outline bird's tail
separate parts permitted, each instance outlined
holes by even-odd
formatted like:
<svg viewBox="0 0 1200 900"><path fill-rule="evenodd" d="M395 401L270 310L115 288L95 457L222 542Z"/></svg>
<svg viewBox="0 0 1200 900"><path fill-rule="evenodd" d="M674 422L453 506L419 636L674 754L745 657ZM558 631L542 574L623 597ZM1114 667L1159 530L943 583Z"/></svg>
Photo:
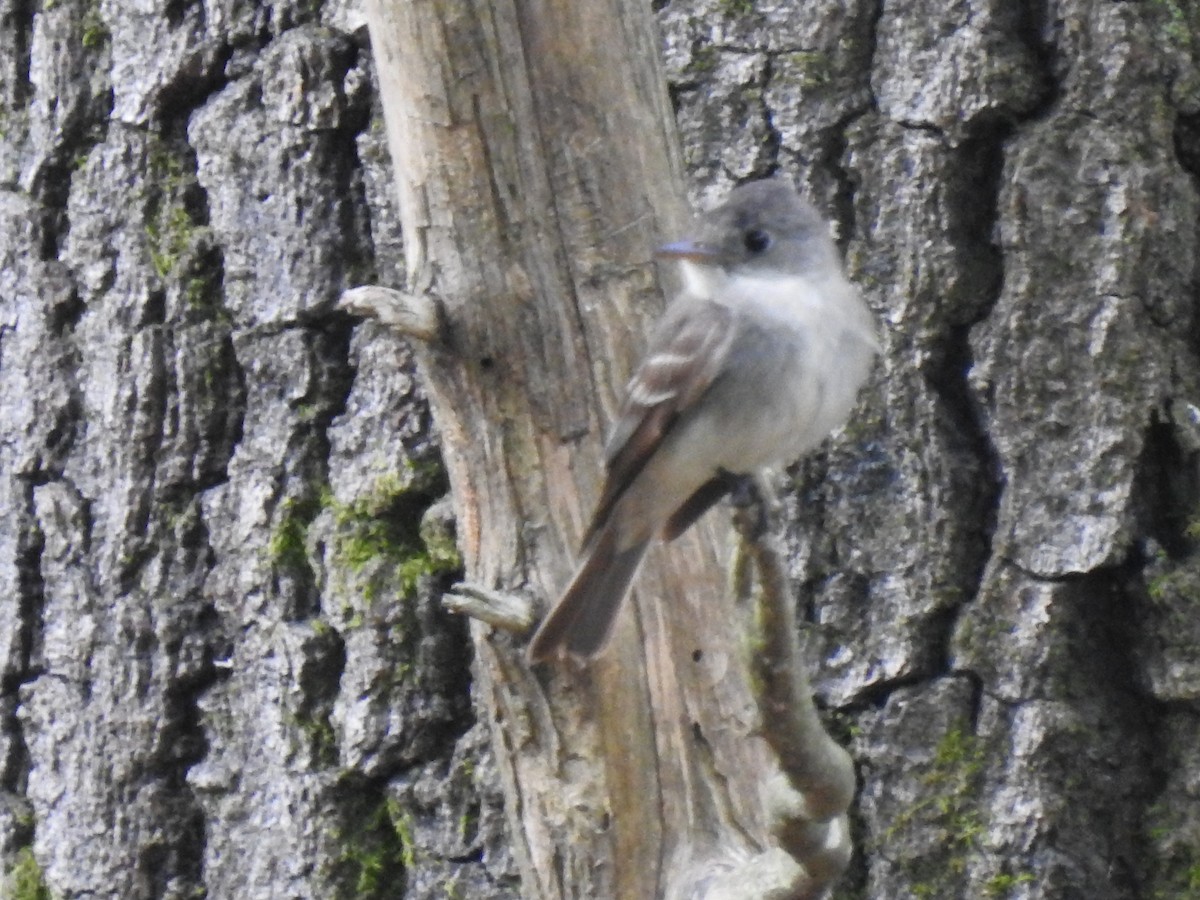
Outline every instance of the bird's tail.
<svg viewBox="0 0 1200 900"><path fill-rule="evenodd" d="M597 654L606 643L617 613L650 542L649 537L623 549L617 549L616 529L610 525L604 528L590 541L585 558L567 589L545 618L528 646L527 657L530 663L542 662L564 651L583 657L591 657Z"/></svg>

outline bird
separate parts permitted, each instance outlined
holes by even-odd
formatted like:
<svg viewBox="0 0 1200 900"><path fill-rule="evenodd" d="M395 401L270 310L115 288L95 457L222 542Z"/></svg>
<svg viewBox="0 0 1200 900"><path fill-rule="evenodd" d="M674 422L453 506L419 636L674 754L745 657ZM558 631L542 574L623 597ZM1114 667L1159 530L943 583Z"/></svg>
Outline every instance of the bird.
<svg viewBox="0 0 1200 900"><path fill-rule="evenodd" d="M532 665L566 654L588 659L605 647L615 620L646 551L655 539L673 540L750 475L800 458L846 422L880 349L872 313L846 275L827 220L783 178L775 177L739 185L699 220L693 237L660 247L655 256L680 264L683 285L651 334L645 354L629 382L604 450L605 478L575 574L530 641L526 658Z"/></svg>

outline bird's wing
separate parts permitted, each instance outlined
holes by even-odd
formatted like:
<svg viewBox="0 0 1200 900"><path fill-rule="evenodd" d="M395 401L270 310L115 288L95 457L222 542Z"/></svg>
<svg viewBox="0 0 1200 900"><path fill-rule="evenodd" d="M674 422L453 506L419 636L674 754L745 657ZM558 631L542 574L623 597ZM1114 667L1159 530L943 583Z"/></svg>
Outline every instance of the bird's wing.
<svg viewBox="0 0 1200 900"><path fill-rule="evenodd" d="M607 475L603 491L585 541L585 547L607 520L615 504L645 466L681 415L706 392L723 368L733 337L733 312L718 303L689 299L673 304L656 330L646 355L628 385L625 400L606 447Z"/></svg>

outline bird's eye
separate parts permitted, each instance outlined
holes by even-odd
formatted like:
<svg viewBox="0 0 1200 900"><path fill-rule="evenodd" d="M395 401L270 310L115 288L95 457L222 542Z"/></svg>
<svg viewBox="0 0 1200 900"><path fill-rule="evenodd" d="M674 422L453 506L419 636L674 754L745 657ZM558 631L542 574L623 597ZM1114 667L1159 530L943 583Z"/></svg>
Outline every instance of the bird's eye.
<svg viewBox="0 0 1200 900"><path fill-rule="evenodd" d="M766 250L772 244L772 238L769 233L761 229L753 229L746 232L743 237L743 242L746 250L753 254L757 254Z"/></svg>

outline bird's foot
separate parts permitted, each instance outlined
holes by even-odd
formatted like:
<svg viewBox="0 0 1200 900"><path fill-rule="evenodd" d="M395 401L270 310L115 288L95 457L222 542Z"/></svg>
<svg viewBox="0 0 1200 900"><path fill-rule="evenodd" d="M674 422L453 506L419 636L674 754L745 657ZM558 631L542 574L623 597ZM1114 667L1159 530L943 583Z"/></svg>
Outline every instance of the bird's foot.
<svg viewBox="0 0 1200 900"><path fill-rule="evenodd" d="M734 475L735 482L730 495L730 502L734 509L735 526L748 540L753 540L768 532L779 517L781 506L777 494L765 473L754 473L743 475Z"/></svg>

